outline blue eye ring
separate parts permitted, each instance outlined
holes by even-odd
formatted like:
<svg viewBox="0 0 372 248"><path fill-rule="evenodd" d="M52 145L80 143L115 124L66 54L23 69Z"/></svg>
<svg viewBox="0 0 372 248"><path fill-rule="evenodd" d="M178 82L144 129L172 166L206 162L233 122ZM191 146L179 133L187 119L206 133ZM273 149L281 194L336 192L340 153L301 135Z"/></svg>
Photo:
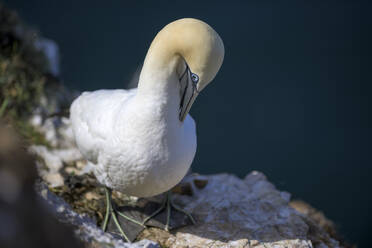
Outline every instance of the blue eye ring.
<svg viewBox="0 0 372 248"><path fill-rule="evenodd" d="M197 74L193 73L191 73L191 80L195 83L197 83L199 80L199 76Z"/></svg>

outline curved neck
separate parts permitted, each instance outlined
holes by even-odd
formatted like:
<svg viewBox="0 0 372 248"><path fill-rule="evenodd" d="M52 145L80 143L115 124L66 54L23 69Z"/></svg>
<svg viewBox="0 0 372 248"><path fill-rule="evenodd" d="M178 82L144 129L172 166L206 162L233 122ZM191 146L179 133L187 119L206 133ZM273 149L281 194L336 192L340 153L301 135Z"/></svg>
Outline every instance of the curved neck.
<svg viewBox="0 0 372 248"><path fill-rule="evenodd" d="M138 90L140 94L145 93L150 94L151 91L154 94L164 93L172 82L173 83L178 82L179 77L185 69L185 64L183 56L185 52L184 38L176 28L163 28L156 36L152 42L146 56L139 79Z"/></svg>
<svg viewBox="0 0 372 248"><path fill-rule="evenodd" d="M180 104L181 99L180 92L179 72L186 67L183 59L172 49L166 48L161 42L157 42L154 40L146 56L141 72L138 85L138 89L136 97L138 104L144 105L154 113L157 113L155 119L162 115L167 120L178 120L173 122L178 123Z"/></svg>
<svg viewBox="0 0 372 248"><path fill-rule="evenodd" d="M186 65L182 57L178 54L176 50L166 46L164 42L160 42L156 38L151 45L146 56L140 75L138 86L138 95L150 95L168 98L175 93L179 96L179 92L174 92L174 89L180 89L179 80L180 74L186 69Z"/></svg>

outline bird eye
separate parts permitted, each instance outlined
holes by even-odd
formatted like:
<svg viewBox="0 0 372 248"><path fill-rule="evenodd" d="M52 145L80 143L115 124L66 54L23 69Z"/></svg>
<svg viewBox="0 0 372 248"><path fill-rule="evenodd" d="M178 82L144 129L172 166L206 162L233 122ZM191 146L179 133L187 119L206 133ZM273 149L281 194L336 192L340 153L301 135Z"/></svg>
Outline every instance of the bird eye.
<svg viewBox="0 0 372 248"><path fill-rule="evenodd" d="M191 73L191 78L194 83L196 83L200 80L199 79L198 75L197 75L193 73Z"/></svg>

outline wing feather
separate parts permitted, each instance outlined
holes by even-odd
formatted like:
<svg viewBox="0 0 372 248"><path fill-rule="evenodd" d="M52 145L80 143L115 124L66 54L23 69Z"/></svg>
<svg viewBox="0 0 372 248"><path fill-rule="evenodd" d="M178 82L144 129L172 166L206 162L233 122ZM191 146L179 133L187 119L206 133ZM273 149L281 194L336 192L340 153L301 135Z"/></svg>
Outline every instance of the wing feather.
<svg viewBox="0 0 372 248"><path fill-rule="evenodd" d="M94 163L97 163L97 159L102 147L114 134L114 121L119 109L123 107L136 93L138 89L132 89L130 90L100 90L92 92L85 92L76 99L73 102L70 109L70 117L76 142L80 150L87 159Z"/></svg>

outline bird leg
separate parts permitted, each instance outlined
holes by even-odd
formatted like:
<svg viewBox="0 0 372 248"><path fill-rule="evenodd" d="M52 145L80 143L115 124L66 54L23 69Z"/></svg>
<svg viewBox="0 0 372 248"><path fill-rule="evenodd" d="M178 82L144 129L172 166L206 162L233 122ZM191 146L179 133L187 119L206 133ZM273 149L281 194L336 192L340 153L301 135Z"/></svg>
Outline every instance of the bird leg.
<svg viewBox="0 0 372 248"><path fill-rule="evenodd" d="M118 214L124 218L132 222L142 226L145 227L142 223L131 218L116 210L113 206L113 204L111 194L111 190L106 187L103 188L105 188L106 202L106 212L103 224L102 229L105 233L111 215L111 218L112 216L114 222L120 233L127 242L131 243L129 239L122 229L117 217L117 213Z"/></svg>
<svg viewBox="0 0 372 248"><path fill-rule="evenodd" d="M157 215L162 211L165 210L166 212L166 224L164 230L169 231L169 227L171 212L171 208L174 208L175 210L180 212L188 216L192 223L195 224L195 221L191 214L184 210L174 204L171 195L171 191L166 192L166 196L160 207L149 216L143 220L142 224L144 224L149 220Z"/></svg>

